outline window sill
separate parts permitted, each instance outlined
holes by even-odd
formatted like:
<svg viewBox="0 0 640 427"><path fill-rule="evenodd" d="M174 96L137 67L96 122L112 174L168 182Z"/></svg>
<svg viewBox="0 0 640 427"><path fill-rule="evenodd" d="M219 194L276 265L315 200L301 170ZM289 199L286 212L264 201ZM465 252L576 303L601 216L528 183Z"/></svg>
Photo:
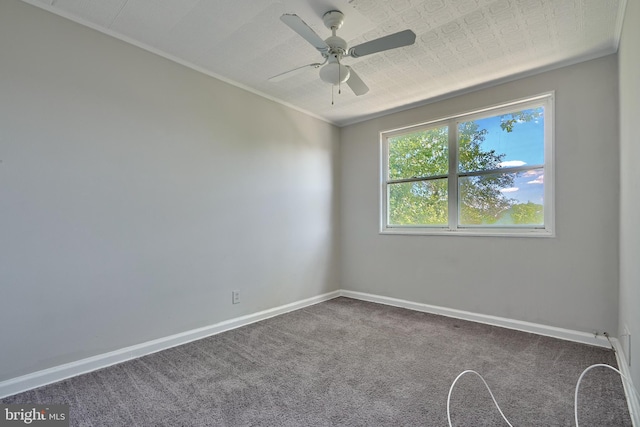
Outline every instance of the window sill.
<svg viewBox="0 0 640 427"><path fill-rule="evenodd" d="M436 236L448 236L491 237L515 237L552 238L556 236L554 231L546 229L522 229L512 228L508 229L474 228L459 229L455 230L440 228L408 227L387 227L380 230L379 234L386 235L413 235Z"/></svg>

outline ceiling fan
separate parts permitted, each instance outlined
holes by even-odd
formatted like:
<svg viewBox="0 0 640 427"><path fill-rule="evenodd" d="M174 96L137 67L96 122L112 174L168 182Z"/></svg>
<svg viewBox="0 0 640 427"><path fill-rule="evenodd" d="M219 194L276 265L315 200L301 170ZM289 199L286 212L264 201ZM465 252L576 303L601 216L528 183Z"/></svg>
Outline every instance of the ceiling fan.
<svg viewBox="0 0 640 427"><path fill-rule="evenodd" d="M347 56L355 58L413 44L416 37L415 33L408 29L348 48L346 41L336 35L337 30L341 27L344 21L344 14L337 10L330 10L323 15L323 21L326 27L332 31L332 35L324 40L296 14L285 14L281 16L281 20L318 50L324 59L323 62L314 63L302 66L271 77L269 81L276 82L309 68L317 68L322 67L319 72L320 77L323 81L333 85L338 85L345 82L358 97L370 91L368 87L351 67L342 64L342 59Z"/></svg>

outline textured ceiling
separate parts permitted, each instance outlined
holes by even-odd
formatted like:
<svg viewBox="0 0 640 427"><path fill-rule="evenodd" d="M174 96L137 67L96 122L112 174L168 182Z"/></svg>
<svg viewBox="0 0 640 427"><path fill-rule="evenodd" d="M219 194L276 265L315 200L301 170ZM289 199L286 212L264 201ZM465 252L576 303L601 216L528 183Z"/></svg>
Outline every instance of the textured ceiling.
<svg viewBox="0 0 640 427"><path fill-rule="evenodd" d="M178 0L23 0L29 3L124 40L204 72L339 125L343 125L480 86L533 72L597 57L617 51L626 0ZM324 39L331 35L321 19L325 11L339 9L345 14L345 23L338 33L351 46L408 28L418 35L414 45L359 58L345 58L344 63L352 67L371 89L366 95L357 96L344 84L340 95L334 88L335 102L332 106L332 86L319 80L317 69L309 68L303 72L277 82L268 81L269 77L299 66L322 61L321 55L308 43L280 21L282 13L296 13Z"/></svg>

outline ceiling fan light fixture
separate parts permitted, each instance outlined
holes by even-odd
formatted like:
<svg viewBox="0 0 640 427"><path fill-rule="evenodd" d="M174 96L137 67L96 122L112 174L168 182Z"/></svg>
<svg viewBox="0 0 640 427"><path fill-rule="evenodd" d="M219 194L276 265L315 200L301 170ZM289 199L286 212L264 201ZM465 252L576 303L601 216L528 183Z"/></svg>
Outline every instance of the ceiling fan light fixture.
<svg viewBox="0 0 640 427"><path fill-rule="evenodd" d="M330 84L335 85L346 82L350 76L350 72L349 68L343 65L336 62L326 64L326 65L321 68L319 73L321 79L325 82Z"/></svg>

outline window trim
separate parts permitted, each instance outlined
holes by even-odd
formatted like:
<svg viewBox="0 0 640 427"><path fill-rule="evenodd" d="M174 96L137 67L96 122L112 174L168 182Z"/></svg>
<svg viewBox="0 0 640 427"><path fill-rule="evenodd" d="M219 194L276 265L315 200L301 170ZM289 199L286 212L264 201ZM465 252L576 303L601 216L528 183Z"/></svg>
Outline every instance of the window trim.
<svg viewBox="0 0 640 427"><path fill-rule="evenodd" d="M380 189L379 194L380 234L411 235L470 236L535 237L555 237L555 192L554 115L555 91L550 91L533 96L519 99L403 127L380 132ZM448 198L448 224L444 226L407 225L395 226L388 226L388 184L392 182L408 182L422 180L426 177L388 180L388 168L389 152L388 139L397 136L448 125L449 131L449 174L441 176L428 176L429 179L448 178L448 195L454 195ZM477 172L458 172L457 126L459 122L512 112L528 108L535 106L544 106L544 165L532 165ZM545 182L544 195L544 227L534 228L526 225L496 226L478 225L458 226L459 211L458 194L458 177L488 173L504 173L515 172L519 169L531 169L537 166L544 167Z"/></svg>

